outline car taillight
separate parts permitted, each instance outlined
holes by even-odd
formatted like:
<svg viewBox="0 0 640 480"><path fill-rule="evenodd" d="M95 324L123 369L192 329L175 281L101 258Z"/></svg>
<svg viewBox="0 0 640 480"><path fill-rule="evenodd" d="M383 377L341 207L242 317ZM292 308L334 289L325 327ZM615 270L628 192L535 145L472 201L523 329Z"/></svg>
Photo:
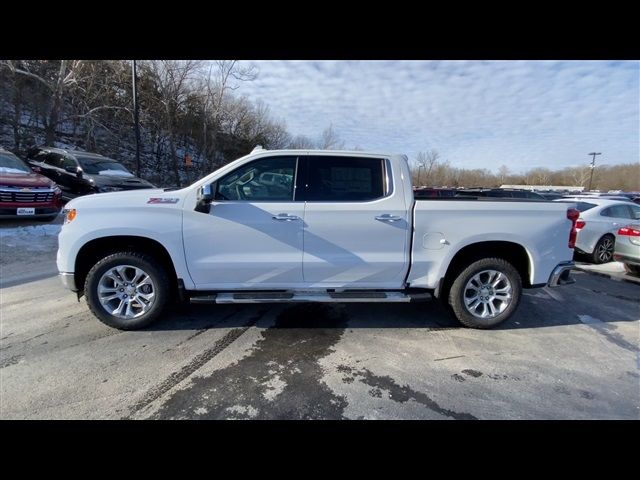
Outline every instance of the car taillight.
<svg viewBox="0 0 640 480"><path fill-rule="evenodd" d="M577 220L575 226L576 229L579 230L585 227L586 223L585 221L580 219L581 220Z"/></svg>
<svg viewBox="0 0 640 480"><path fill-rule="evenodd" d="M623 227L618 230L618 235L631 236L636 237L640 237L640 229L636 229L631 227Z"/></svg>
<svg viewBox="0 0 640 480"><path fill-rule="evenodd" d="M626 226L628 227L623 227L618 230L618 235L628 237L629 242L634 245L640 245L640 227L632 226Z"/></svg>
<svg viewBox="0 0 640 480"><path fill-rule="evenodd" d="M568 247L574 249L577 237L577 225L580 214L578 210L573 208L569 208L566 214L567 218L572 221L572 225L569 236ZM580 228L584 227L584 220L583 224Z"/></svg>

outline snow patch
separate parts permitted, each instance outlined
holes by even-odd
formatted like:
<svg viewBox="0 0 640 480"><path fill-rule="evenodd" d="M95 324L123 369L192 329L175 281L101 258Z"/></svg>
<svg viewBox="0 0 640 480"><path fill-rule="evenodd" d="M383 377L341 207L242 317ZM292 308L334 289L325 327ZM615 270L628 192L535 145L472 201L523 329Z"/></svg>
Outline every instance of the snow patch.
<svg viewBox="0 0 640 480"><path fill-rule="evenodd" d="M123 171L119 170L113 170L110 169L106 170L102 170L98 172L99 175L112 176L130 177L134 177L134 175L128 172Z"/></svg>
<svg viewBox="0 0 640 480"><path fill-rule="evenodd" d="M4 228L0 229L0 237L3 247L25 249L29 251L49 251L57 248L57 237L61 229L61 225L57 224L50 225L33 225L10 228ZM5 253L10 255L10 251Z"/></svg>
<svg viewBox="0 0 640 480"><path fill-rule="evenodd" d="M235 405L226 409L230 413L242 416L246 416L250 418L254 418L258 415L259 411L257 409L250 405L245 406L241 405Z"/></svg>
<svg viewBox="0 0 640 480"><path fill-rule="evenodd" d="M287 385L287 383L281 379L279 375L275 375L273 378L262 384L267 389L263 393L264 398L269 401L273 401L278 395L282 393L284 389Z"/></svg>

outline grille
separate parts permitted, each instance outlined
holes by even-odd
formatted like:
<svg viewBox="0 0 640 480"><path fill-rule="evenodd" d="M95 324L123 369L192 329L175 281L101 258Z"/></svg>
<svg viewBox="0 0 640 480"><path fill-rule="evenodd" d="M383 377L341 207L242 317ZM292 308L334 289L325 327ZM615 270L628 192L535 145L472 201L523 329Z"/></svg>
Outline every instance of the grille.
<svg viewBox="0 0 640 480"><path fill-rule="evenodd" d="M54 197L54 193L49 191L50 192L19 192L21 191L14 192L0 191L0 202L9 202L32 203L42 203L51 202Z"/></svg>

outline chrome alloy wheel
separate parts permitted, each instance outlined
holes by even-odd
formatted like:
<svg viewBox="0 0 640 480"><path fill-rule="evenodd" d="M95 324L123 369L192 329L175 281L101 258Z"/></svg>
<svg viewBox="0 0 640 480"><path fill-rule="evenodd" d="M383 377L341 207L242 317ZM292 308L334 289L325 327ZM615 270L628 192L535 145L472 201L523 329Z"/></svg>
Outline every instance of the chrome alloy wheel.
<svg viewBox="0 0 640 480"><path fill-rule="evenodd" d="M489 318L493 318L502 313L510 304L513 298L512 286L507 276L499 271L495 270L484 270L473 276L466 284L464 290L464 303L466 308L473 316L484 319Z"/></svg>
<svg viewBox="0 0 640 480"><path fill-rule="evenodd" d="M119 318L132 319L140 316L146 313L154 303L156 288L150 276L140 268L129 265L120 265L109 269L102 275L98 283L98 297L101 305L108 313Z"/></svg>
<svg viewBox="0 0 640 480"><path fill-rule="evenodd" d="M610 238L606 237L599 244L597 248L597 256L601 263L605 263L609 262L612 258L614 250L614 242Z"/></svg>

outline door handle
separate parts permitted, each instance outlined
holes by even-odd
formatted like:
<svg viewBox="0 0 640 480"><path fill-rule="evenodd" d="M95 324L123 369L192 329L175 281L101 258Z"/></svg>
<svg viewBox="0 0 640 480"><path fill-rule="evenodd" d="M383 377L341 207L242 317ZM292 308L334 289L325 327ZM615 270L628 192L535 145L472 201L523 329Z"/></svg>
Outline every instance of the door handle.
<svg viewBox="0 0 640 480"><path fill-rule="evenodd" d="M283 221L290 221L299 220L299 217L294 215L290 215L285 213L281 213L277 215L275 215L272 217L274 220Z"/></svg>
<svg viewBox="0 0 640 480"><path fill-rule="evenodd" d="M381 214L383 215L376 216L375 219L379 221L391 222L395 222L403 219L401 217L389 214Z"/></svg>

